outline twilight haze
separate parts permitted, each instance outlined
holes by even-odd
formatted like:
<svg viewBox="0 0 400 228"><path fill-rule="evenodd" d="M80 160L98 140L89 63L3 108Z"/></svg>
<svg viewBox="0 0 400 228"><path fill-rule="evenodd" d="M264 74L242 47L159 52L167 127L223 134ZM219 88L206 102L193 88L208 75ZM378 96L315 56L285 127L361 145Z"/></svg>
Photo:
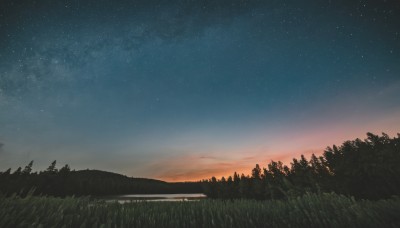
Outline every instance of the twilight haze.
<svg viewBox="0 0 400 228"><path fill-rule="evenodd" d="M263 167L272 159L288 162L301 154L321 153L325 147L341 143L346 139L365 138L366 132L395 134L400 131L400 7L398 1L368 1L364 0L314 1L281 0L249 1L227 0L171 1L51 0L29 1L2 0L0 6L0 170L24 166L34 159L34 170L45 169L53 160L57 160L59 167L67 163L74 169L99 169L121 173L129 176L155 178L170 181L197 180L214 176L230 175L235 171L248 173L257 162Z"/></svg>

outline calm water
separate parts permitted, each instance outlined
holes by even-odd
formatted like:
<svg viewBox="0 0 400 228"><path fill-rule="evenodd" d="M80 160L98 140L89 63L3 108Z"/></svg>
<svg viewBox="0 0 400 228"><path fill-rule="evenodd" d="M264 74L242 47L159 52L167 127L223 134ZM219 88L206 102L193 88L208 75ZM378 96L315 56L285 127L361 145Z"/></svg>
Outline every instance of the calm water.
<svg viewBox="0 0 400 228"><path fill-rule="evenodd" d="M121 195L116 195L104 197L101 198L109 202L113 202L117 201L120 203L125 203L143 201L155 201L164 202L162 201L169 202L191 201L196 201L207 198L204 194L200 193L195 193L197 194L143 194Z"/></svg>

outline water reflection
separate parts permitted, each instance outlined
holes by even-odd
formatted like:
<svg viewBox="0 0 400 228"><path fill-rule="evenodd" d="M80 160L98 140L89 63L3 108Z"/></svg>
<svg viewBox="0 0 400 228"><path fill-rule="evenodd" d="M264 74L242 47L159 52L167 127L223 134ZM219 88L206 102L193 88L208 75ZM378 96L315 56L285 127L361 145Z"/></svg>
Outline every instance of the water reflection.
<svg viewBox="0 0 400 228"><path fill-rule="evenodd" d="M140 202L144 201L149 202L172 202L193 201L198 201L206 198L206 195L205 195L201 193L197 193L195 194L142 194L120 195L116 195L104 197L101 198L108 202L117 202L121 203Z"/></svg>

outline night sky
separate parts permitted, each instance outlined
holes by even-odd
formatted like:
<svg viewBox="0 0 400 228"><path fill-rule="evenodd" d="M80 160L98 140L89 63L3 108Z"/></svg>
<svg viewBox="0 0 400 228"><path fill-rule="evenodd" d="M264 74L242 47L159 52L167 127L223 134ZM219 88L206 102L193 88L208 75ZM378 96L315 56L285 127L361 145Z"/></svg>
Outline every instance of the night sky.
<svg viewBox="0 0 400 228"><path fill-rule="evenodd" d="M39 0L35 1L1 0L0 6L0 171L25 165L34 159L34 170L45 169L53 160L57 160L59 167L67 163L74 169L99 169L121 173L129 176L155 178L170 181L195 180L231 174L235 171L249 173L256 163L265 166L272 159L288 162L301 154L322 153L324 148L355 138L364 138L367 132L380 133L385 132L393 137L400 129L400 1L357 1L353 0L329 1L268 0L262 1L213 0L183 1Z"/></svg>

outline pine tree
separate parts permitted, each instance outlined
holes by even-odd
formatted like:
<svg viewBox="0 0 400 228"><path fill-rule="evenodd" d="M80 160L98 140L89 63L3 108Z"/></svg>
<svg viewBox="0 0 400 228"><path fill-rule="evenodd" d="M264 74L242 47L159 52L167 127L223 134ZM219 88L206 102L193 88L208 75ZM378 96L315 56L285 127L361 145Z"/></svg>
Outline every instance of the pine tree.
<svg viewBox="0 0 400 228"><path fill-rule="evenodd" d="M33 164L33 159L24 169L22 172L23 175L29 175L31 173Z"/></svg>

